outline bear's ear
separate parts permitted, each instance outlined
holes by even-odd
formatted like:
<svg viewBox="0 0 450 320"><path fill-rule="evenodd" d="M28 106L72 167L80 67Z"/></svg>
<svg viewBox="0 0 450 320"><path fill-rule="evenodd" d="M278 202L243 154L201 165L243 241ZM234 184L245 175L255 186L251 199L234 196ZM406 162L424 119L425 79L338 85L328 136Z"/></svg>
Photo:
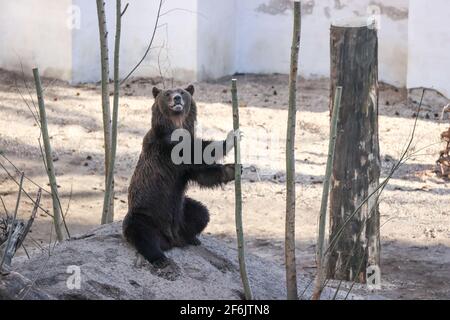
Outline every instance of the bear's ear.
<svg viewBox="0 0 450 320"><path fill-rule="evenodd" d="M153 87L152 92L155 99L161 91L161 90L156 87Z"/></svg>
<svg viewBox="0 0 450 320"><path fill-rule="evenodd" d="M192 97L194 93L194 87L192 84L190 85L186 88L184 89L191 94Z"/></svg>

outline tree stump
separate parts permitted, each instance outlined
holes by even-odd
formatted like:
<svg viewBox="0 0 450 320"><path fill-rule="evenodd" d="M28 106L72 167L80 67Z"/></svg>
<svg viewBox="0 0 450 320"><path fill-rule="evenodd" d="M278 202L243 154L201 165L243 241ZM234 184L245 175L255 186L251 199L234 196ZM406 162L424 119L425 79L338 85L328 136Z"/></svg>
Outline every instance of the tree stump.
<svg viewBox="0 0 450 320"><path fill-rule="evenodd" d="M378 128L378 47L377 31L374 25L362 20L331 25L331 94L338 85L343 87L335 150L335 157L332 172L330 199L330 244L327 273L329 278L361 282L366 282L366 271L369 266L378 268L380 260L379 213L376 194L363 204L360 210L351 217L354 212L379 185L380 167ZM330 94L330 110L334 103L334 95Z"/></svg>

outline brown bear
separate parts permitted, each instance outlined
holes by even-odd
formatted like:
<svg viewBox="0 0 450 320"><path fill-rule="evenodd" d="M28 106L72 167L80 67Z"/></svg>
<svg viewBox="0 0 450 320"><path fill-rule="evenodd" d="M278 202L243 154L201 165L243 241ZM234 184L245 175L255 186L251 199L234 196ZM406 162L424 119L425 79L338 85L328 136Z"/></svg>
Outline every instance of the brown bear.
<svg viewBox="0 0 450 320"><path fill-rule="evenodd" d="M175 130L182 129L191 136L190 146L201 145L201 154L209 146L214 146L212 153L214 160L218 160L233 148L234 138L240 133L231 131L225 141L209 141L196 139L194 129L197 116L197 106L193 99L194 87L190 85L185 89L178 89L160 90L154 86L153 93L155 101L152 107L152 121L151 128L145 136L143 142L142 150L128 189L128 212L123 222L123 232L125 237L137 250L143 256L156 267L162 268L168 265L168 260L163 252L176 246L181 247L187 245L199 245L198 235L203 231L209 221L209 213L206 207L200 202L185 196L186 188L191 181L203 187L215 187L233 180L235 175L234 164L206 163L201 156L201 161L194 161L194 152L191 152L191 161L185 161L181 164L174 160L173 150L181 141L172 141Z"/></svg>

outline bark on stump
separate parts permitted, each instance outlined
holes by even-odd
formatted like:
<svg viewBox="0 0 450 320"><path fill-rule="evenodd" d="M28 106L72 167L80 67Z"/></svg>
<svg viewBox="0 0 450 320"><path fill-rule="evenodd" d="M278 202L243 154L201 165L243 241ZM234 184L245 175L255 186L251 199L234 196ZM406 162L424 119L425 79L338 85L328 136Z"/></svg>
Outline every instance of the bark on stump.
<svg viewBox="0 0 450 320"><path fill-rule="evenodd" d="M379 213L375 193L351 219L350 217L357 207L375 190L379 183L380 165L378 131L378 47L377 32L373 25L361 21L332 25L331 30L331 93L334 93L337 86L342 86L343 89L335 150L330 197L330 247L327 273L329 278L361 282L366 282L366 271L369 266L379 267L380 256ZM334 96L330 95L330 109L334 103Z"/></svg>

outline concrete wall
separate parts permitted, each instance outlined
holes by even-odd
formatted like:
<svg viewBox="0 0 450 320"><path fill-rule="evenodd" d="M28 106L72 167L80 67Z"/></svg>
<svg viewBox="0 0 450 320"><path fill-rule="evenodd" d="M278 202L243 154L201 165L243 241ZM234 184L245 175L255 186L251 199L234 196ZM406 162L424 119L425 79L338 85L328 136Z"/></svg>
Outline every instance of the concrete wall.
<svg viewBox="0 0 450 320"><path fill-rule="evenodd" d="M288 73L292 26L292 0L165 0L158 29L151 52L133 76L157 76L161 72L166 76L188 81L216 78L236 72L255 73ZM333 21L345 18L364 17L374 13L379 16L379 56L380 80L398 86L432 86L450 96L450 86L446 80L445 70L449 70L449 43L448 38L450 24L445 23L450 4L449 0L410 0L302 0L302 35L300 61L300 71L302 76L308 77L329 76L329 27ZM98 25L95 0L17 0L4 2L0 11L0 68L20 70L19 57L23 62L26 70L37 64L43 74L75 82L87 82L98 81L100 77ZM132 0L123 19L121 54L121 75L125 76L142 57L150 40L154 26L159 0ZM110 51L110 62L112 68L115 20L115 6L113 1L107 1L107 15Z"/></svg>
<svg viewBox="0 0 450 320"><path fill-rule="evenodd" d="M161 11L162 15L158 23L160 25L153 41L153 48L136 71L132 76L152 76L159 75L158 58L159 56L162 72L168 73L170 68L176 78L183 79L195 79L197 67L197 0L167 0ZM126 76L144 55L150 41L155 24L158 9L159 1L139 0L132 0L122 20L120 73L122 77ZM98 81L100 76L100 68L99 64L100 58L97 14L95 0L73 0L73 4L81 9L80 28L75 28L73 34L73 82L85 82ZM106 6L107 24L109 35L109 44L110 70L112 70L113 60L115 25L115 1L109 1ZM123 6L127 2L123 1Z"/></svg>
<svg viewBox="0 0 450 320"><path fill-rule="evenodd" d="M190 81L220 77L234 72L235 30L233 19L235 8L235 1L207 0L169 0L164 3L158 24L160 25L153 41L153 48L132 76L157 76L161 73L166 77L174 77L181 80ZM124 78L142 58L148 46L155 25L159 1L139 0L133 0L123 18L122 24L120 73ZM79 82L98 81L100 72L99 60L98 37L98 26L95 1L89 0L73 0L73 4L81 9L80 29L74 29L72 50L73 56L73 82ZM110 34L109 43L110 67L112 71L115 24L115 6L111 3L107 3L107 21Z"/></svg>
<svg viewBox="0 0 450 320"><path fill-rule="evenodd" d="M410 3L409 40L410 38L408 49L409 53L408 66L408 88L423 87L428 87L436 89L450 99L450 25L448 18L450 11L450 1L446 0L435 0L431 1L419 0L411 0Z"/></svg>
<svg viewBox="0 0 450 320"><path fill-rule="evenodd" d="M381 1L377 2L366 0L310 0L302 2L302 25L300 63L300 72L304 77L329 76L330 69L329 56L329 28L331 23L336 20L366 16L371 8L379 10L380 18L379 44L380 60L380 80L399 86L404 86L406 82L408 27L408 0ZM239 16L238 25L239 34L238 45L238 71L243 72L286 73L289 67L292 21L292 0L253 0L251 1L240 1L238 7ZM389 2L389 6L381 4Z"/></svg>
<svg viewBox="0 0 450 320"><path fill-rule="evenodd" d="M197 45L198 55L198 79L207 79L216 78L232 74L236 71L236 50L237 46L236 33L236 19L237 1L233 0L198 0L198 28L197 33L198 41Z"/></svg>
<svg viewBox="0 0 450 320"><path fill-rule="evenodd" d="M66 26L67 20L67 11L71 4L71 0L65 0L51 1L51 5L43 5L43 0L16 0L14 1L2 1L0 13L0 68L16 71L21 71L20 60L23 64L23 69L31 75L31 68L39 66L41 74L67 80L71 80L71 60L72 56L71 47L71 30Z"/></svg>

